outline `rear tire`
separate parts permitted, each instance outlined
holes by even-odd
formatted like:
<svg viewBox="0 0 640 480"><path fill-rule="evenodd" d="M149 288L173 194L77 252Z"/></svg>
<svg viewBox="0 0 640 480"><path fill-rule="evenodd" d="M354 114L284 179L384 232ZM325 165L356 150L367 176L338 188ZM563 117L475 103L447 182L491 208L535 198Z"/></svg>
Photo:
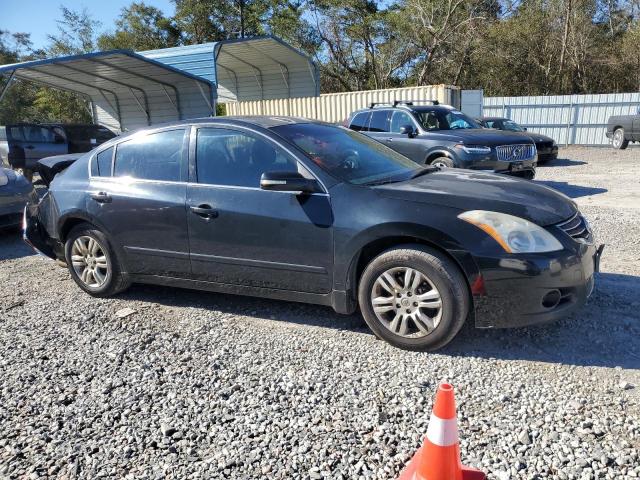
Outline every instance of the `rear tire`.
<svg viewBox="0 0 640 480"><path fill-rule="evenodd" d="M435 159L431 161L430 165L435 166L442 168L454 168L454 165L455 166L453 162L450 158L442 156L443 157L438 157Z"/></svg>
<svg viewBox="0 0 640 480"><path fill-rule="evenodd" d="M371 261L364 270L359 283L358 298L361 311L366 322L375 335L394 346L407 350L422 351L436 350L448 344L460 330L468 315L471 302L466 281L462 273L452 260L435 250L419 245L406 245L385 251Z"/></svg>
<svg viewBox="0 0 640 480"><path fill-rule="evenodd" d="M629 141L624 138L624 129L621 127L616 129L613 133L612 140L612 144L613 148L623 150L628 147Z"/></svg>
<svg viewBox="0 0 640 480"><path fill-rule="evenodd" d="M92 225L84 223L75 226L69 233L65 245L65 259L72 278L81 289L95 297L106 297L114 295L124 290L131 285L127 275L123 272L114 250L108 240L105 234Z"/></svg>

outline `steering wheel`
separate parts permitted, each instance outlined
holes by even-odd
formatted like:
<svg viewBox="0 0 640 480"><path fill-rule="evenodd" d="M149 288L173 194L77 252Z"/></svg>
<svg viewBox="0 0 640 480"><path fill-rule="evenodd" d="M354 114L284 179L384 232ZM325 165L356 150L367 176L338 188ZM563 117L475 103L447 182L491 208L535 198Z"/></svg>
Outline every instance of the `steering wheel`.
<svg viewBox="0 0 640 480"><path fill-rule="evenodd" d="M341 156L343 157L339 164L339 168L347 170L356 170L359 166L360 160L359 151L352 149L346 149L340 152Z"/></svg>

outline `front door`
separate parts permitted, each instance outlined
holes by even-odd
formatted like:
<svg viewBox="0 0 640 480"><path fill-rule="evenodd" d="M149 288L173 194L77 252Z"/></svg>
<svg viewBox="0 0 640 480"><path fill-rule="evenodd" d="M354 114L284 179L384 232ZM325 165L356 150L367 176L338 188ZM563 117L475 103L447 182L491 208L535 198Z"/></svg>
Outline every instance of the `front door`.
<svg viewBox="0 0 640 480"><path fill-rule="evenodd" d="M109 239L120 247L129 273L178 277L190 277L186 205L188 146L188 129L174 128L133 137L105 150L100 150L91 162L90 190L87 199L87 210L106 231Z"/></svg>
<svg viewBox="0 0 640 480"><path fill-rule="evenodd" d="M424 164L425 160L424 155L424 147L421 142L415 137L411 137L407 134L399 133L402 126L411 126L416 132L417 128L415 123L407 112L397 110L393 112L390 121L390 130L386 137L386 144L390 147L419 164Z"/></svg>
<svg viewBox="0 0 640 480"><path fill-rule="evenodd" d="M269 171L298 171L304 175L311 175L295 159L270 139L239 128L200 127L192 133L191 158L195 167L187 193L188 219L192 273L195 279L219 283L316 293L328 293L332 287L332 212L328 194L299 195L293 193L261 190L259 186L262 173Z"/></svg>

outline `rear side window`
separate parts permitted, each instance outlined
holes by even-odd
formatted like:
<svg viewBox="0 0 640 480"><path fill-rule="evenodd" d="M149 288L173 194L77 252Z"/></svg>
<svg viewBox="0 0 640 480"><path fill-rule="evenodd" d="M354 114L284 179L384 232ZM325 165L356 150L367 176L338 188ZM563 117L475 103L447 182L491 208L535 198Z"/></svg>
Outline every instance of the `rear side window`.
<svg viewBox="0 0 640 480"><path fill-rule="evenodd" d="M116 150L114 170L114 176L121 177L127 176L133 178L162 181L180 181L182 167L185 129L179 129L154 133L126 141L117 145Z"/></svg>
<svg viewBox="0 0 640 480"><path fill-rule="evenodd" d="M112 162L113 157L114 147L111 147L97 154L95 160L92 165L92 172L91 172L93 176L111 176Z"/></svg>
<svg viewBox="0 0 640 480"><path fill-rule="evenodd" d="M372 114L368 130L371 132L389 132L389 118L390 110L385 110L383 111L374 111Z"/></svg>
<svg viewBox="0 0 640 480"><path fill-rule="evenodd" d="M366 131L367 127L368 120L371 112L362 112L355 115L351 123L350 128L356 131Z"/></svg>

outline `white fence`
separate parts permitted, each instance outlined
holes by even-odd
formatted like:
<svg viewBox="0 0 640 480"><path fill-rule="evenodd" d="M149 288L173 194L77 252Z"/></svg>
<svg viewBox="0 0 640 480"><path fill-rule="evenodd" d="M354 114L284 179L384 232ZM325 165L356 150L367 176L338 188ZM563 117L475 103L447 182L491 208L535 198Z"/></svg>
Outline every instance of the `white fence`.
<svg viewBox="0 0 640 480"><path fill-rule="evenodd" d="M559 144L602 145L610 143L605 135L608 118L613 115L622 115L635 114L640 104L640 92L635 93L579 95L512 97L484 97L483 116L499 116L509 118L532 131L553 137Z"/></svg>
<svg viewBox="0 0 640 480"><path fill-rule="evenodd" d="M381 102L390 103L395 100L430 99L459 107L460 103L460 90L456 87L445 85L428 86L351 92L328 94L324 94L317 97L290 98L282 99L236 102L226 103L228 115L256 115L297 116L320 120L332 123L339 123L346 119L353 111L367 107L373 102Z"/></svg>

